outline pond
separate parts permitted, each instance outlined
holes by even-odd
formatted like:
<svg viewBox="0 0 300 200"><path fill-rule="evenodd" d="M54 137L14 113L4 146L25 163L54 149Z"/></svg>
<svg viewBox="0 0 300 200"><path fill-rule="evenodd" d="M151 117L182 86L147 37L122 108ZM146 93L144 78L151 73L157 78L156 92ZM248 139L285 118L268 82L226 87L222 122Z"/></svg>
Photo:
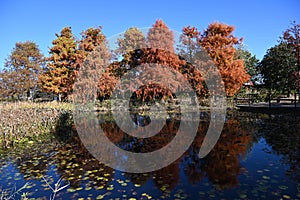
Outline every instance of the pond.
<svg viewBox="0 0 300 200"><path fill-rule="evenodd" d="M14 196L18 200L24 192L28 198L49 199L53 197L53 189L60 179L60 187L67 186L55 194L56 199L173 199L300 199L300 113L273 113L269 114L229 111L226 118L226 122L220 137L213 149L205 158L199 159L198 154L209 125L210 117L209 112L202 112L197 134L192 144L182 156L170 165L156 171L145 173L127 173L113 169L101 163L88 152L76 137L66 140L57 136L50 141L30 142L26 146L0 152L0 189L3 194L15 191L25 185L24 189ZM138 140L133 137L127 137L109 117L101 119L101 126L109 138L119 147L129 151L146 152L157 149L171 141L178 129L179 119L175 117L168 120L157 138ZM146 126L151 120L145 116L141 126Z"/></svg>

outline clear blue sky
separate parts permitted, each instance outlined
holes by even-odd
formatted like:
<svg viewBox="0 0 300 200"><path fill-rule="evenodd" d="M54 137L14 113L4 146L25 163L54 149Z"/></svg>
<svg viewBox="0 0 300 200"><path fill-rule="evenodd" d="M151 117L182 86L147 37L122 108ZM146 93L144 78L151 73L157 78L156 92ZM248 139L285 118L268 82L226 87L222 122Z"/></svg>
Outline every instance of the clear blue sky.
<svg viewBox="0 0 300 200"><path fill-rule="evenodd" d="M0 69L4 66L5 59L9 56L16 42L23 42L28 40L36 42L39 46L43 54L48 55L48 50L51 45L52 40L55 39L55 33L59 33L62 28L66 26L71 26L74 34L79 37L80 32L90 27L102 26L104 34L108 37L124 31L130 27L148 27L152 25L156 19L162 19L172 30L181 31L182 27L189 25L195 26L201 31L206 28L208 24L216 21L225 23L236 27L234 34L239 37L243 37L245 43L251 52L261 59L265 53L267 49L275 45L282 32L289 27L291 21L295 20L300 23L300 0L256 0L250 1L237 0L233 1L229 0L224 1L196 0L192 1L182 0L175 1L151 0L147 1L139 0L113 1L115 0L93 1L83 0L79 1L73 0L54 0L48 1L34 0L0 0Z"/></svg>

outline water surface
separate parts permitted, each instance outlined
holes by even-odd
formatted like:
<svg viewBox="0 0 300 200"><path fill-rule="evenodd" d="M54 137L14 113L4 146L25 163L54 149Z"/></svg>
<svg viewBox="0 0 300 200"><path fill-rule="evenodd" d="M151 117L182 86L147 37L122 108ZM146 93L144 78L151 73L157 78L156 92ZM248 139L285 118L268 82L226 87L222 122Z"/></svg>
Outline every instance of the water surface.
<svg viewBox="0 0 300 200"><path fill-rule="evenodd" d="M102 164L90 155L76 137L68 140L57 137L51 141L30 144L26 147L2 151L0 159L0 189L20 188L27 182L28 187L20 192L28 192L28 197L49 199L53 192L45 180L53 187L58 180L62 178L61 186L68 184L70 185L57 193L56 199L76 199L80 198L89 199L197 199L300 199L300 117L299 113L281 114L258 114L234 111L229 112L220 139L211 152L203 159L198 159L198 153L208 128L210 117L209 113L202 113L197 135L192 145L180 158L170 165L160 170L142 174L126 173L115 170ZM109 138L115 145L128 151L141 152L148 152L160 148L170 142L176 133L180 122L180 117L174 117L167 120L165 125L160 133L154 137L142 140L126 135L110 118L101 116L101 126ZM152 121L146 116L134 116L133 119L140 119L137 125L145 126ZM15 195L16 199L20 199L21 195Z"/></svg>

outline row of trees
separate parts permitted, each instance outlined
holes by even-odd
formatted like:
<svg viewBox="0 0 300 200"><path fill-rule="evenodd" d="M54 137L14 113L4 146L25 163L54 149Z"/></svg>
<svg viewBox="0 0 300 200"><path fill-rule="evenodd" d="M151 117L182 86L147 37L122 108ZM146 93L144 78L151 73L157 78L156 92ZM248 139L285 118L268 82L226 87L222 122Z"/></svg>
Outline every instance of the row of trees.
<svg viewBox="0 0 300 200"><path fill-rule="evenodd" d="M184 75L200 97L206 96L208 92L202 73L206 73L204 67L212 61L216 65L222 77L227 95L232 96L238 92L243 85L251 78L252 82L256 83L258 79L263 80L266 86L274 87L279 84L282 88L286 89L297 82L299 74L299 25L295 24L285 32L280 44L269 50L263 60L259 62L242 44L242 40L233 35L234 27L220 23L211 23L201 34L196 27L187 26L183 28L179 45L175 46L174 34L162 20L157 20L145 36L138 28L130 28L118 39L116 52L110 51L101 27L87 29L81 33L81 38L76 40L70 27L63 28L53 41L49 51L49 57L44 57L34 42L18 42L13 50L0 74L0 93L3 98L35 97L38 90L58 96L60 100L66 100L72 96L73 88L75 82L81 69L92 74L97 74L101 71L102 76L93 80L97 83L90 83L82 77L76 83L83 86L92 85L97 87L97 99L107 99L112 93L119 79L129 71L143 64L152 63L165 65L179 72ZM144 100L155 97L163 98L172 96L170 90L154 83L135 89L135 97ZM204 72L197 71L193 65L202 52L207 52L211 60L201 60ZM169 87L180 88L182 83L174 81ZM159 77L165 71L158 71L152 77ZM276 49L282 53L283 58L272 52ZM128 88L134 88L129 82ZM293 65L298 62L298 66Z"/></svg>
<svg viewBox="0 0 300 200"><path fill-rule="evenodd" d="M90 28L81 33L81 40L76 41L75 37L72 32L71 27L64 27L60 34L56 34L56 39L52 41L52 46L49 51L50 57L44 57L35 43L30 41L23 42L18 42L7 60L5 64L4 70L1 71L0 78L1 85L0 88L2 98L6 97L17 98L26 98L33 97L37 91L42 91L51 94L58 95L60 99L65 97L72 91L71 86L74 83L77 72L87 56L93 49L105 40L101 27L94 28Z"/></svg>
<svg viewBox="0 0 300 200"><path fill-rule="evenodd" d="M278 42L275 46L268 49L264 57L257 67L259 72L262 76L264 84L269 91L272 92L288 93L288 96L292 91L299 92L300 84L300 75L299 77L300 69L300 24L296 24L295 21L291 23L291 27L286 30L280 38Z"/></svg>

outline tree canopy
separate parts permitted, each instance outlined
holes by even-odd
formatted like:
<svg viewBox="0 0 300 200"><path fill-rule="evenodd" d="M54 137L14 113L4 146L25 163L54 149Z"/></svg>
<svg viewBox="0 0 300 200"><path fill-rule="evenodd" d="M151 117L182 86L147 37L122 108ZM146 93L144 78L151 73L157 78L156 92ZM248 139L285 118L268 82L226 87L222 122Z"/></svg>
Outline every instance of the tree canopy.
<svg viewBox="0 0 300 200"><path fill-rule="evenodd" d="M72 94L73 88L74 83L77 75L80 68L83 64L90 52L92 52L94 49L105 41L105 37L102 32L102 27L90 28L85 31L81 32L81 38L78 42L73 34L71 27L66 27L62 29L61 34L56 34L56 39L52 41L53 46L50 48L50 56L47 60L47 67L45 73L41 74L39 78L39 83L46 92L53 93L59 96L60 101L61 100L65 99Z"/></svg>
<svg viewBox="0 0 300 200"><path fill-rule="evenodd" d="M17 98L22 97L30 98L30 92L34 92L36 88L37 84L38 76L41 72L43 68L44 58L39 49L37 44L31 41L27 41L25 42L17 42L11 54L6 61L4 69L1 73L1 90L2 95L6 96L10 96L17 95Z"/></svg>
<svg viewBox="0 0 300 200"><path fill-rule="evenodd" d="M285 42L281 42L268 50L266 54L262 60L259 65L261 75L262 75L264 83L267 88L272 89L281 90L282 92L286 91L290 91L295 88L296 78L294 73L297 72L297 63L293 53L293 49Z"/></svg>
<svg viewBox="0 0 300 200"><path fill-rule="evenodd" d="M118 48L115 52L119 55L124 55L129 52L138 49L145 48L146 46L146 39L144 35L138 28L132 27L131 27L124 33L122 37L118 38Z"/></svg>
<svg viewBox="0 0 300 200"><path fill-rule="evenodd" d="M237 93L244 83L248 81L250 77L245 70L244 61L236 58L236 50L235 45L239 44L243 40L238 38L233 35L234 27L226 24L216 22L209 25L207 29L204 31L199 40L200 45L208 52L212 59L215 63L222 77L224 83L227 96L232 96Z"/></svg>
<svg viewBox="0 0 300 200"><path fill-rule="evenodd" d="M56 34L56 39L52 41L53 46L51 47L49 52L50 56L47 60L47 68L45 73L40 75L39 82L41 86L45 91L55 93L53 94L59 95L59 100L67 98L67 96L72 90L72 86L74 74L75 65L76 61L76 43L74 35L73 35L71 27L66 27L62 29L61 34Z"/></svg>
<svg viewBox="0 0 300 200"><path fill-rule="evenodd" d="M259 72L258 67L259 61L254 54L253 56L252 53L242 44L241 44L237 46L236 51L237 49L236 55L236 59L243 60L246 72L251 76L251 80L254 85L258 80L259 78Z"/></svg>
<svg viewBox="0 0 300 200"><path fill-rule="evenodd" d="M18 54L12 54L10 62L7 62L7 67L1 74L0 79L2 83L1 90L12 88L16 91L8 92L11 94L16 93L17 88L26 88L21 92L27 92L34 87L38 77L39 86L46 92L58 95L60 100L71 98L74 85L78 76L80 69L84 71L88 74L98 74L92 77L103 76L92 80L96 83L88 83L88 76L77 83L82 86L93 85L97 88L97 94L99 99L109 98L116 84L120 78L132 69L138 70L136 76L130 77L136 80L140 80L158 79L167 74L166 69L161 68L155 73L139 77L138 74L142 74L144 68L137 69L137 66L141 66L145 67L150 64L157 65L161 65L178 72L186 78L199 97L206 97L209 93L204 78L203 73L210 73L197 70L193 63L195 58L205 52L212 58L201 60L201 65L204 66L214 63L219 71L223 80L225 86L226 94L230 96L234 95L240 88L254 73L253 66L256 60L248 51L241 49L236 50L236 45L241 43L242 39L237 38L233 35L234 27L224 24L215 22L209 25L202 33L195 27L189 26L183 27L182 34L180 38L181 44L175 47L175 41L174 34L162 20L157 20L148 31L145 35L137 28L133 27L128 29L117 41L118 48L115 53L122 59L118 61L111 61L112 55L107 44L106 38L102 31L102 27L90 28L81 33L81 38L77 40L70 27L63 28L59 34L55 34L56 38L52 41L52 45L49 50L49 56L46 60L46 66L43 68L40 60L43 56L37 53L30 58L29 61L23 62L21 57L17 57ZM157 84L153 83L137 88L129 83L128 87L135 91L133 96L143 101L155 98L173 98L172 89L180 91L184 91L185 89L179 80L173 80L168 82L169 89ZM21 81L13 81L12 77L17 77L18 70L10 70L8 66L14 66L21 65L17 68L27 68L27 71L21 71L24 80L28 80L26 86L18 86L15 84L21 84L26 85ZM103 63L107 64L107 69L103 70ZM104 56L102 60L99 55ZM27 62L32 64L23 64Z"/></svg>
<svg viewBox="0 0 300 200"><path fill-rule="evenodd" d="M300 87L300 24L297 24L294 20L291 24L290 28L287 29L283 34L282 40L288 44L293 50L294 56L296 60L297 64L297 72L294 73L294 74L296 78L296 86L299 91Z"/></svg>

